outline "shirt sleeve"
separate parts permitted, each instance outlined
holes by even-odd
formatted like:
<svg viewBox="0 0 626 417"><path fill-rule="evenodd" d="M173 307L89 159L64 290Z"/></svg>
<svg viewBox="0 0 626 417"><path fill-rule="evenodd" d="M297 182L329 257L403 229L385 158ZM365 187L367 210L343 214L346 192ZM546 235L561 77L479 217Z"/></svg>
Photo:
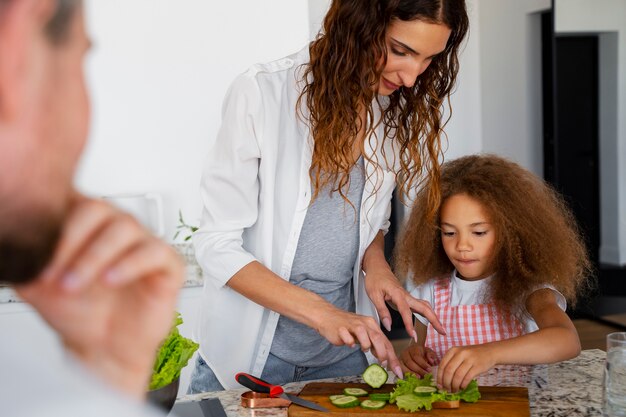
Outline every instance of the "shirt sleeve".
<svg viewBox="0 0 626 417"><path fill-rule="evenodd" d="M536 286L532 291L529 292L528 296L534 292L542 289L547 288L552 290L556 298L557 304L563 311L566 311L567 306L567 302L564 296L553 286L548 284ZM522 309L523 314L525 318L526 333L530 333L538 330L538 326L530 314L525 307L525 303L524 302Z"/></svg>
<svg viewBox="0 0 626 417"><path fill-rule="evenodd" d="M415 298L421 300L427 301L434 307L434 292L433 279L423 284L416 286L410 290L410 294ZM423 316L416 313L414 315L423 325L427 326L429 323L427 319Z"/></svg>
<svg viewBox="0 0 626 417"><path fill-rule="evenodd" d="M243 248L243 230L255 224L258 214L259 182L258 173L261 154L258 135L261 118L261 94L253 72L249 71L237 77L227 92L223 105L221 126L216 139L207 157L201 181L202 220L199 228L193 235L193 242L196 249L196 257L207 278L215 280L218 285L222 286L244 266L255 260L254 256Z"/></svg>

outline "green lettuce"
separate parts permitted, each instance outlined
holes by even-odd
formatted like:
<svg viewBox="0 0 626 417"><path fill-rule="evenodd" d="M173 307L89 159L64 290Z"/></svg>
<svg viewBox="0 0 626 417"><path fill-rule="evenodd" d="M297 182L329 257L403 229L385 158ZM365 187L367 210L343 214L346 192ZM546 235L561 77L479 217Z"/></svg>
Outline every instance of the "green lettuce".
<svg viewBox="0 0 626 417"><path fill-rule="evenodd" d="M432 374L426 374L423 378L419 379L415 374L410 373L406 373L404 379L400 379L396 381L396 386L390 396L389 403L396 403L397 408L407 411L414 412L421 409L432 410L432 403L439 401L449 401L460 400L473 403L478 401L480 397L476 380L472 380L466 388L456 393L448 393L444 390L434 392L429 396L418 396L414 394L414 388L421 386L436 386Z"/></svg>
<svg viewBox="0 0 626 417"><path fill-rule="evenodd" d="M177 326L183 323L180 313L177 312L172 328L170 332L160 347L153 367L153 372L149 387L150 390L155 390L164 387L179 378L181 371L187 364L189 360L200 345L184 337L179 332Z"/></svg>

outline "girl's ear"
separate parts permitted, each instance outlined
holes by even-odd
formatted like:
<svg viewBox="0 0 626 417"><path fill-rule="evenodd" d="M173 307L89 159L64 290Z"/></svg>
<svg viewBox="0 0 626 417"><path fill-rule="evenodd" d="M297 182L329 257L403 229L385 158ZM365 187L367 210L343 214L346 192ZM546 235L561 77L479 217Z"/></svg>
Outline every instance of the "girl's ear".
<svg viewBox="0 0 626 417"><path fill-rule="evenodd" d="M30 88L34 85L29 85L30 77L35 76L41 71L40 63L36 62L35 56L41 56L42 51L42 42L44 38L45 24L54 11L56 6L54 0L7 0L0 8L0 123L15 119L24 105Z"/></svg>

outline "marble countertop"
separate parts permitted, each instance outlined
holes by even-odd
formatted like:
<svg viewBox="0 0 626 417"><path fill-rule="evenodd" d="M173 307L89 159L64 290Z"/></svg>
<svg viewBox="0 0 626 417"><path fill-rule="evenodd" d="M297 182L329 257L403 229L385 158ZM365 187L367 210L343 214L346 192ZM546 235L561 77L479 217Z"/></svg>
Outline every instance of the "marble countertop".
<svg viewBox="0 0 626 417"><path fill-rule="evenodd" d="M191 243L176 243L171 245L180 255L183 259L186 265L186 276L183 286L184 288L193 287L198 287L203 285L202 270L196 261L193 247ZM10 287L0 285L0 304L13 303L22 303L22 301Z"/></svg>
<svg viewBox="0 0 626 417"><path fill-rule="evenodd" d="M524 366L508 366L495 368L478 378L479 385L488 386L526 386L529 391L530 415L534 417L563 416L571 417L584 416L602 416L603 382L603 374L606 355L602 350L584 350L577 358L551 365ZM240 406L240 395L247 389L243 388L224 391L182 396L177 401L198 401L204 398L219 398L226 412L229 417L287 417L287 408L251 409ZM284 389L289 392L298 392L310 381L287 384ZM357 376L323 380L329 382L364 382Z"/></svg>

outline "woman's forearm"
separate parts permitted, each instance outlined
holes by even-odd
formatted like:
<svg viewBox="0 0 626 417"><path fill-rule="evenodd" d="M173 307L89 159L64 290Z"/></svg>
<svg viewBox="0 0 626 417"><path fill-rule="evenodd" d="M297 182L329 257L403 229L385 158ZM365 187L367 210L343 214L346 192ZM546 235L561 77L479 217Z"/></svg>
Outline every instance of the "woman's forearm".
<svg viewBox="0 0 626 417"><path fill-rule="evenodd" d="M229 287L258 304L305 325L318 330L323 313L337 309L315 293L296 286L283 279L259 262L255 261L246 265L233 276L227 283Z"/></svg>
<svg viewBox="0 0 626 417"><path fill-rule="evenodd" d="M391 269L386 259L384 251L384 235L382 231L379 231L375 238L366 250L363 257L362 266L365 273L377 271L381 271L391 272Z"/></svg>

